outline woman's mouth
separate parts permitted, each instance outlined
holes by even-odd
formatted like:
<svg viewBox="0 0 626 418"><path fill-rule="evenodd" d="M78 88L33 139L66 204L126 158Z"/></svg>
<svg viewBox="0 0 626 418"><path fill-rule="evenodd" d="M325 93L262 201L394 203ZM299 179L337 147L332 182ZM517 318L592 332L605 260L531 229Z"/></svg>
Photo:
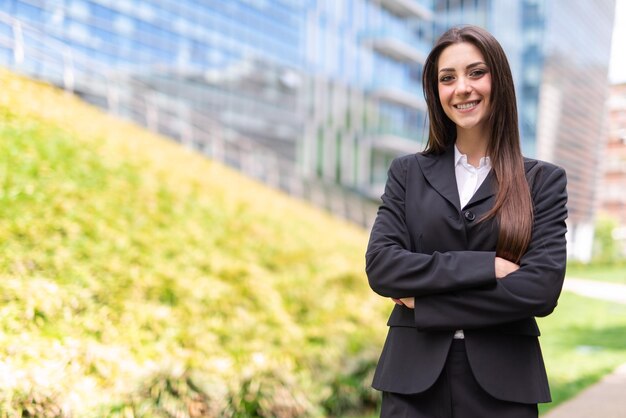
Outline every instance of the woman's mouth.
<svg viewBox="0 0 626 418"><path fill-rule="evenodd" d="M452 106L456 108L456 109L463 110L468 110L477 106L480 101L481 100L476 100L474 101L458 104Z"/></svg>

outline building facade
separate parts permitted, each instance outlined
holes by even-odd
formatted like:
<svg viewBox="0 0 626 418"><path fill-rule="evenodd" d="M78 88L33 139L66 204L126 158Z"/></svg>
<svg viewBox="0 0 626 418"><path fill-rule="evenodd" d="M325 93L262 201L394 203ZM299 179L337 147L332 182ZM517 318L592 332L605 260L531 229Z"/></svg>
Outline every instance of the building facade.
<svg viewBox="0 0 626 418"><path fill-rule="evenodd" d="M609 104L609 132L608 141L603 158L603 173L600 190L601 212L616 223L617 228L613 232L613 236L621 245L622 255L626 256L626 196L625 192L626 188L626 83L611 85Z"/></svg>
<svg viewBox="0 0 626 418"><path fill-rule="evenodd" d="M318 1L313 4L307 16L307 42L306 46L308 77L306 128L300 162L307 176L313 176L348 187L374 200L378 200L382 193L390 161L399 154L417 152L423 148L426 132L426 107L421 88L422 67L433 41L433 14L431 1L379 0L349 0L341 2L329 1Z"/></svg>
<svg viewBox="0 0 626 418"><path fill-rule="evenodd" d="M451 25L471 23L487 28L501 41L510 61L516 86L523 153L560 164L568 171L570 198L569 239L571 256L584 260L590 257L596 209L600 158L606 132L607 75L615 0L584 1L537 0L249 0L0 0L0 64L67 88L114 113L133 120L286 191L304 197L366 226L372 221L390 161L396 156L422 150L428 131L421 81L423 63L436 37Z"/></svg>
<svg viewBox="0 0 626 418"><path fill-rule="evenodd" d="M574 258L584 261L590 260L592 254L594 229L599 201L599 185L603 163L604 147L608 133L607 105L609 88L608 70L615 5L613 0L590 2L579 0L575 1L549 1L545 5L544 66L537 112L537 157L560 164L568 173L569 212L568 227L569 254Z"/></svg>
<svg viewBox="0 0 626 418"><path fill-rule="evenodd" d="M296 154L295 138L301 134L303 124L300 74L303 70L305 43L303 28L308 5L306 0L261 1L257 0L207 1L171 0L0 0L0 36L5 36L0 48L0 59L5 65L70 89L87 99L200 149L211 147L210 137L223 136L227 142L248 138L293 161Z"/></svg>
<svg viewBox="0 0 626 418"><path fill-rule="evenodd" d="M11 68L67 88L114 113L133 120L283 189L312 199L326 208L339 202L342 214L368 225L382 190L389 161L397 154L421 150L425 131L425 105L420 92L421 65L432 43L432 0L202 0L0 0L0 61Z"/></svg>

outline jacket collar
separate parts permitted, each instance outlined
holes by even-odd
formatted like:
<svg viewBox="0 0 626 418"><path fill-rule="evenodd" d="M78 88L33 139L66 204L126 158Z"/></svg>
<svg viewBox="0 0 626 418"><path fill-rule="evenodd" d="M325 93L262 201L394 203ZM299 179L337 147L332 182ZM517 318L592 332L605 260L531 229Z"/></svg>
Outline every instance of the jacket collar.
<svg viewBox="0 0 626 418"><path fill-rule="evenodd" d="M458 209L461 210L458 188L456 183L454 154L454 144L450 144L446 149L443 154L437 155L430 154L426 155L422 154L417 154L417 158L424 176L429 184L443 197ZM494 195L495 177L492 169L481 185L472 197L465 207L469 207Z"/></svg>
<svg viewBox="0 0 626 418"><path fill-rule="evenodd" d="M443 197L457 208L461 210L458 189L456 182L454 154L454 144L450 144L446 149L443 154L438 155L430 154L416 154L422 172L428 183ZM496 183L494 171L491 170L481 185L465 207L469 207L489 198L494 195ZM538 161L524 158L525 172L528 173L537 163Z"/></svg>

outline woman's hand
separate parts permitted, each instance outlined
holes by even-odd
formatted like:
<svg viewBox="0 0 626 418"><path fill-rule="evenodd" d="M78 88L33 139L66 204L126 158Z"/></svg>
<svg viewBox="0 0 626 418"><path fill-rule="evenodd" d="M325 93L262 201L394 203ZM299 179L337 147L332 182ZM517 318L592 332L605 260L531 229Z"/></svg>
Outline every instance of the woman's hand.
<svg viewBox="0 0 626 418"><path fill-rule="evenodd" d="M495 273L497 279L501 279L520 268L520 266L512 262L500 257L495 257Z"/></svg>
<svg viewBox="0 0 626 418"><path fill-rule="evenodd" d="M391 298L396 304L405 306L411 309L414 309L415 298L413 297L408 297L406 298L401 298L399 299L395 298Z"/></svg>

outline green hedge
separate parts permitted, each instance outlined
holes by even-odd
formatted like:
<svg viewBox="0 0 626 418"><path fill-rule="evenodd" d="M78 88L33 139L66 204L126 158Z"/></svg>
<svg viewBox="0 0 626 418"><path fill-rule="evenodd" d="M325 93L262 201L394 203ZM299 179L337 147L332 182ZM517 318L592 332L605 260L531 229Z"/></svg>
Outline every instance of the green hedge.
<svg viewBox="0 0 626 418"><path fill-rule="evenodd" d="M0 293L0 416L73 416L162 417L230 416L299 417L336 415L373 406L378 398L368 385L385 333L385 318L392 305L370 292L362 269L367 233L267 188L128 123L115 120L59 91L5 72L0 72L3 89L0 102Z"/></svg>

